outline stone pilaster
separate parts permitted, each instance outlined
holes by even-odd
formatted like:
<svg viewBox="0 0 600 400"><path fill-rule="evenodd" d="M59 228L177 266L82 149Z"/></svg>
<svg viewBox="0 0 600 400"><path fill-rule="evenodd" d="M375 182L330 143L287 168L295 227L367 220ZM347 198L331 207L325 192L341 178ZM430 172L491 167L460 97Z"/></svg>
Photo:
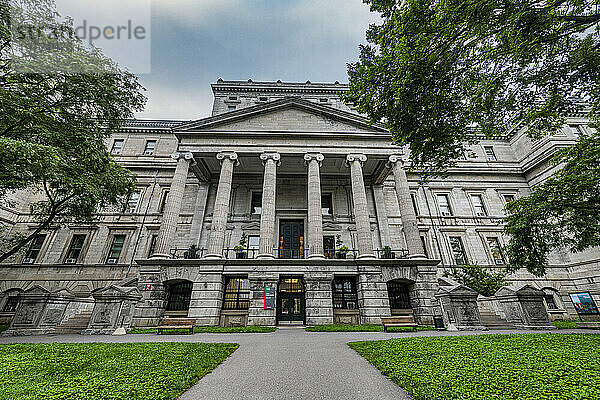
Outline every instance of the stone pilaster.
<svg viewBox="0 0 600 400"><path fill-rule="evenodd" d="M185 189L189 167L194 161L192 153L188 152L182 153L176 152L171 157L177 161L177 164L171 185L168 200L164 210L154 252L151 258L170 258L170 249L174 247L174 241Z"/></svg>
<svg viewBox="0 0 600 400"><path fill-rule="evenodd" d="M323 235L322 218L321 195L320 172L320 167L325 157L319 153L308 153L304 155L305 164L308 166L308 236L309 258L324 258L323 251Z"/></svg>
<svg viewBox="0 0 600 400"><path fill-rule="evenodd" d="M425 258L424 251L421 240L416 216L414 211L406 174L402 166L402 160L400 156L394 155L389 157L389 162L392 166L394 177L397 196L406 243L410 258Z"/></svg>
<svg viewBox="0 0 600 400"><path fill-rule="evenodd" d="M279 153L264 153L259 156L263 162L264 168L264 174L262 200L261 220L260 227L259 258L274 258L274 240L276 205L276 190L277 166L280 165L280 159L281 157Z"/></svg>
<svg viewBox="0 0 600 400"><path fill-rule="evenodd" d="M351 179L355 216L355 220L358 239L358 246L359 258L374 258L372 236L370 226L370 219L368 209L366 193L363 176L362 165L367 159L366 155L362 154L351 154L346 157L346 162L351 171Z"/></svg>
<svg viewBox="0 0 600 400"><path fill-rule="evenodd" d="M207 257L220 258L222 257L226 229L228 216L234 166L239 165L238 156L235 152L223 152L216 155L217 159L221 161L221 170L214 207L210 234L208 242Z"/></svg>

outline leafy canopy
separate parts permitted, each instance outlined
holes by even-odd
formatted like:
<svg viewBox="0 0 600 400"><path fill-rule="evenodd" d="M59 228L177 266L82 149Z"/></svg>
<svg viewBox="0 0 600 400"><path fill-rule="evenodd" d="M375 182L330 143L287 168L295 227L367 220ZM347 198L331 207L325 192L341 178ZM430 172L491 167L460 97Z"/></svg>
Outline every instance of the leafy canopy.
<svg viewBox="0 0 600 400"><path fill-rule="evenodd" d="M374 121L386 123L395 143L409 148L413 168L421 171L425 177L442 173L464 154L468 147L482 138L497 138L523 127L533 140L552 134L565 123L565 115L575 112L587 112L592 126L597 126L600 105L599 0L466 0L363 0L382 16L382 24L370 26L367 35L368 45L361 47L359 62L349 65L350 89L345 98ZM520 199L510 205L511 214L506 220L506 232L511 235L507 249L512 269L525 268L538 275L544 272L549 252L562 245L575 252L600 244L598 189L598 154L600 150L600 136L587 132L573 149L561 150L556 156L557 171L553 177L533 190L532 196Z"/></svg>
<svg viewBox="0 0 600 400"><path fill-rule="evenodd" d="M24 189L40 192L41 200L32 204L31 211L39 221L38 228L9 250L0 254L0 261L14 254L40 231L54 222L89 221L99 207L120 204L134 186L135 180L127 170L116 163L108 152L104 141L120 128L125 120L143 108L146 99L136 76L120 68L96 48L86 48L75 36L71 19L63 19L55 12L54 2L47 0L29 0L20 2L22 7L17 7L15 2L0 0L0 196L6 198L11 191ZM23 37L17 35L24 31L29 33Z"/></svg>

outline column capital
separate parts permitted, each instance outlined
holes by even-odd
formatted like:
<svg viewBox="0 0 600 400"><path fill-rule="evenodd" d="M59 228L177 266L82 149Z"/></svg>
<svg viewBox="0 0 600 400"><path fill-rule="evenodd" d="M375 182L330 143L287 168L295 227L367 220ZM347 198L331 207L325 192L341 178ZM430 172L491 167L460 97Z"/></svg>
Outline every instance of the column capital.
<svg viewBox="0 0 600 400"><path fill-rule="evenodd" d="M367 156L363 154L348 154L346 157L346 166L349 167L351 163L356 162L356 161L361 163L361 167L367 160Z"/></svg>
<svg viewBox="0 0 600 400"><path fill-rule="evenodd" d="M393 166L393 164L400 163L401 166L403 166L407 160L407 158L406 154L393 154L395 155L390 155L388 159L388 164L391 166Z"/></svg>
<svg viewBox="0 0 600 400"><path fill-rule="evenodd" d="M235 167L239 165L238 154L232 151L230 152L221 152L216 155L217 159L222 162L223 160L228 159L232 161Z"/></svg>
<svg viewBox="0 0 600 400"><path fill-rule="evenodd" d="M265 152L259 155L262 162L264 166L269 159L270 159L274 161L278 167L279 166L281 165L281 156L279 153L275 152Z"/></svg>
<svg viewBox="0 0 600 400"><path fill-rule="evenodd" d="M176 160L183 159L193 164L195 163L195 161L192 153L190 152L176 152L171 155L172 160L173 159Z"/></svg>
<svg viewBox="0 0 600 400"><path fill-rule="evenodd" d="M307 153L304 155L305 165L308 165L309 162L313 160L317 161L319 164L319 166L322 166L322 162L324 159L324 155L320 153Z"/></svg>

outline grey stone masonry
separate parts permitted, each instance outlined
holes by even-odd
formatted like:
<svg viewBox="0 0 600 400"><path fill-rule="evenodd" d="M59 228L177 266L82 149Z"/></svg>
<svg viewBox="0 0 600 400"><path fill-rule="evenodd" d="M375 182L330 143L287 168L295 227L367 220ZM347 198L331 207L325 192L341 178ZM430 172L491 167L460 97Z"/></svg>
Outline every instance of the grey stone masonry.
<svg viewBox="0 0 600 400"><path fill-rule="evenodd" d="M117 328L122 327L126 329L130 328L132 323L135 306L143 298L137 287L129 287L112 285L108 287L97 291L92 294L95 300L93 311L89 323L88 328L82 333L87 334L112 334Z"/></svg>
<svg viewBox="0 0 600 400"><path fill-rule="evenodd" d="M264 300L265 290L267 287L277 289L278 282L279 278L277 273L254 272L248 274L251 292L250 295L250 304L248 312L248 325L255 325L272 326L276 325L276 309L265 309L265 298Z"/></svg>
<svg viewBox="0 0 600 400"><path fill-rule="evenodd" d="M153 258L170 258L169 253L174 241L185 189L189 167L194 161L192 153L187 152L183 153L173 153L171 157L177 161L177 165L171 186L167 203L163 215L154 251Z"/></svg>
<svg viewBox="0 0 600 400"><path fill-rule="evenodd" d="M396 155L389 156L389 162L392 166L401 217L402 224L409 255L413 257L421 257L425 258L424 251L421 240L416 217L413 207L407 177L402 165L402 160L400 156Z"/></svg>
<svg viewBox="0 0 600 400"><path fill-rule="evenodd" d="M264 258L274 258L273 250L274 246L275 218L277 166L280 165L280 154L276 153L264 153L259 156L264 165L264 174L262 198L262 204L260 228L259 251L259 257Z"/></svg>
<svg viewBox="0 0 600 400"><path fill-rule="evenodd" d="M221 170L214 207L211 229L208 244L208 253L207 257L211 257L222 258L223 249L228 216L234 166L239 165L238 156L235 152L223 152L216 155L221 162Z"/></svg>
<svg viewBox="0 0 600 400"><path fill-rule="evenodd" d="M367 157L363 154L351 154L346 157L347 164L350 168L351 172L351 180L355 214L355 219L358 241L358 250L360 258L374 258L373 243L370 226L370 220L366 194L363 177L362 164L367 161Z"/></svg>
<svg viewBox="0 0 600 400"><path fill-rule="evenodd" d="M312 273L305 276L306 292L306 325L312 325L333 324L333 312L332 289L333 274L329 273Z"/></svg>
<svg viewBox="0 0 600 400"><path fill-rule="evenodd" d="M308 235L309 257L324 257L323 252L323 226L322 219L321 196L320 168L325 156L319 153L306 153L304 157L305 162L308 167Z"/></svg>

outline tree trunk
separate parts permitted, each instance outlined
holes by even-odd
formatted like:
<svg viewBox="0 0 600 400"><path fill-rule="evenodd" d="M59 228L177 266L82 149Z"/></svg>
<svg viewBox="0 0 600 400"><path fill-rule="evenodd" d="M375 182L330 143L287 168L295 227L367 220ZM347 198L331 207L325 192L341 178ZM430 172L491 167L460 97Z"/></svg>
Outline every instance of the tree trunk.
<svg viewBox="0 0 600 400"><path fill-rule="evenodd" d="M57 213L53 212L48 217L45 221L41 224L27 237L21 241L15 246L7 252L0 254L0 263L12 256L19 252L23 247L29 243L43 230L47 228L55 217Z"/></svg>

